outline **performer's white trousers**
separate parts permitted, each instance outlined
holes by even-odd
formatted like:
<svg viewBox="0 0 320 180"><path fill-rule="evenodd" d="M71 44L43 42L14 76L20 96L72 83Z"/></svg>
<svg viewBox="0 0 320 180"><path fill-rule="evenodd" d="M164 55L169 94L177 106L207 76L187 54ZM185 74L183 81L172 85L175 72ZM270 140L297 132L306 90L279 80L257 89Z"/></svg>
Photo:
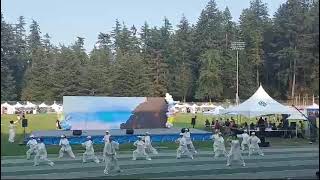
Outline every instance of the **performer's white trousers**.
<svg viewBox="0 0 320 180"><path fill-rule="evenodd" d="M116 171L119 170L120 170L120 168L118 164L118 161L115 155L108 155L110 156L106 156L105 159L105 171L109 173L112 169L112 168L116 170Z"/></svg>
<svg viewBox="0 0 320 180"><path fill-rule="evenodd" d="M100 163L99 158L98 160L97 156L95 156L94 152L87 152L87 151L83 153L83 161L84 163L87 162L88 159L92 159L95 163Z"/></svg>

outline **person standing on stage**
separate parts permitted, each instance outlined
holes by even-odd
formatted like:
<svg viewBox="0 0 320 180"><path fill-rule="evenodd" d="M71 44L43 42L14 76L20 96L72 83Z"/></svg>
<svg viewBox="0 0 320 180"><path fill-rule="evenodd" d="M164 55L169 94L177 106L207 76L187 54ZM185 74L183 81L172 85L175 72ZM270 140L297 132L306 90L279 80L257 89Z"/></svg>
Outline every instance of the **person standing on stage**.
<svg viewBox="0 0 320 180"><path fill-rule="evenodd" d="M47 165L54 166L54 163L47 158L47 152L44 142L43 144L43 140L44 139L40 138L38 139L38 143L36 147L36 154L34 158L34 166L38 166L39 165L39 161L42 160L48 163L49 164Z"/></svg>
<svg viewBox="0 0 320 180"><path fill-rule="evenodd" d="M185 155L185 154L191 158L192 159L193 159L193 155L192 154L188 149L186 140L184 136L184 133L180 133L180 137L176 140L176 143L179 143L179 146L177 150L177 159L180 159L181 157L181 155Z"/></svg>
<svg viewBox="0 0 320 180"><path fill-rule="evenodd" d="M187 148L191 150L192 153L197 154L197 151L195 149L191 139L191 134L189 128L186 128L185 130L184 137L186 141L187 147Z"/></svg>
<svg viewBox="0 0 320 180"><path fill-rule="evenodd" d="M70 145L68 140L64 134L63 136L62 134L61 139L59 143L59 146L61 146L61 148L59 152L59 158L62 158L64 154L64 152L67 152L71 158L75 159L75 156Z"/></svg>
<svg viewBox="0 0 320 180"><path fill-rule="evenodd" d="M151 153L156 155L157 154L158 154L157 150L152 146L151 141L150 135L149 132L146 132L143 140L144 140L146 148L147 153L151 152Z"/></svg>
<svg viewBox="0 0 320 180"><path fill-rule="evenodd" d="M241 139L242 137L241 148L243 152L247 146L249 149L249 140L250 136L248 134L246 129L245 129L243 134L240 135Z"/></svg>
<svg viewBox="0 0 320 180"><path fill-rule="evenodd" d="M133 145L137 147L137 149L133 151L133 156L132 160L137 160L135 159L139 156L145 156L146 158L146 160L151 160L151 159L147 153L146 154L145 148L146 150L146 145L144 141L143 141L141 136L138 136L138 140L134 142L134 144Z"/></svg>
<svg viewBox="0 0 320 180"><path fill-rule="evenodd" d="M103 138L104 145L103 154L105 154L106 146L109 141L110 137L111 136L109 131L107 129Z"/></svg>
<svg viewBox="0 0 320 180"><path fill-rule="evenodd" d="M120 149L119 148L119 143L113 140L111 136L109 136L109 140L105 142L105 149L103 153L104 161L105 161L105 165L104 174L109 174L112 168L114 168L117 172L121 172L116 155L116 150Z"/></svg>
<svg viewBox="0 0 320 180"><path fill-rule="evenodd" d="M261 156L265 156L264 155L259 146L259 143L261 143L261 141L255 134L255 132L253 132L252 131L251 136L249 139L249 159L251 155L256 152Z"/></svg>
<svg viewBox="0 0 320 180"><path fill-rule="evenodd" d="M88 159L90 158L91 160L92 158L95 163L100 163L99 158L98 160L97 156L95 156L94 148L93 147L93 143L90 135L89 137L88 135L87 139L88 140L83 143L82 142L82 146L86 148L85 152L83 154L83 162L84 164L87 160Z"/></svg>
<svg viewBox="0 0 320 180"><path fill-rule="evenodd" d="M214 158L216 158L220 156L221 155L225 155L223 156L227 157L227 153L225 148L224 139L221 132L217 132L217 135L215 135L213 140L214 140L213 148L214 150Z"/></svg>
<svg viewBox="0 0 320 180"><path fill-rule="evenodd" d="M242 165L243 166L245 166L245 163L243 158L241 154L240 144L239 140L236 135L233 135L231 141L231 148L228 155L227 156L227 165L225 166L231 166L232 161L237 160L235 161L239 161Z"/></svg>
<svg viewBox="0 0 320 180"><path fill-rule="evenodd" d="M35 135L30 135L30 138L32 138L28 141L26 145L29 146L29 150L26 152L27 160L29 160L31 155L32 154L36 154L37 145L37 141L34 136Z"/></svg>

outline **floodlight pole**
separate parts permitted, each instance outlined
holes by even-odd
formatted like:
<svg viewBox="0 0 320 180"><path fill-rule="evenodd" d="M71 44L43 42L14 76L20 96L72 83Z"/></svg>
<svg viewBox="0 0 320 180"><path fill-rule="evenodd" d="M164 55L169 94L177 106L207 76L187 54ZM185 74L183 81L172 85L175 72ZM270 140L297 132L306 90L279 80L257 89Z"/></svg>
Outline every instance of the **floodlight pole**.
<svg viewBox="0 0 320 180"><path fill-rule="evenodd" d="M231 45L232 50L236 50L236 56L237 54L236 61L237 75L236 79L237 83L236 88L236 103L238 106L239 102L239 50L243 50L245 46L245 43L243 42L237 41L239 42L232 42Z"/></svg>
<svg viewBox="0 0 320 180"><path fill-rule="evenodd" d="M239 105L239 66L238 53L238 49L236 53L237 53L236 67L237 65L237 80L236 95L236 104Z"/></svg>

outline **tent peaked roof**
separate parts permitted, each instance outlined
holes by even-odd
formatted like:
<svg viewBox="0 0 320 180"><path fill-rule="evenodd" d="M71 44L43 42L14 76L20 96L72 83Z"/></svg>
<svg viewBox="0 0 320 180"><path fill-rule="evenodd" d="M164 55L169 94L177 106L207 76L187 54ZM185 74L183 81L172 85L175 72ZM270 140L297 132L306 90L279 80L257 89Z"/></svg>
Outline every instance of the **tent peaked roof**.
<svg viewBox="0 0 320 180"><path fill-rule="evenodd" d="M20 108L25 106L23 105L18 102L13 106L16 108Z"/></svg>
<svg viewBox="0 0 320 180"><path fill-rule="evenodd" d="M44 102L40 104L39 107L42 108L48 107L48 104L47 106Z"/></svg>
<svg viewBox="0 0 320 180"><path fill-rule="evenodd" d="M314 103L312 104L314 105L307 106L306 109L319 109L319 105L318 105Z"/></svg>
<svg viewBox="0 0 320 180"><path fill-rule="evenodd" d="M256 92L248 99L242 103L237 106L231 107L225 110L224 109L224 113L235 113L251 117L264 115L271 114L291 114L293 110L288 107L283 105L279 103L269 96L267 92L265 91L261 85L260 86Z"/></svg>

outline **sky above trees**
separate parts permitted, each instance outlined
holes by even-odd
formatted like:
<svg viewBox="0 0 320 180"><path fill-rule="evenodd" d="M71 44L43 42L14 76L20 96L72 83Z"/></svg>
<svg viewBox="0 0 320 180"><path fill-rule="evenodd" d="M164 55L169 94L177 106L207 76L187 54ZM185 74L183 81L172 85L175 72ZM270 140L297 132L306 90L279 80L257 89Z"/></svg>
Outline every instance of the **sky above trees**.
<svg viewBox="0 0 320 180"><path fill-rule="evenodd" d="M201 12L205 7L209 0L192 0L188 1L182 0L163 0L159 1L155 0L141 0L137 1L119 0L110 1L100 0L87 1L81 0L60 0L48 1L30 0L26 1L22 0L1 0L1 10L5 15L6 22L11 23L16 23L17 17L24 16L27 24L31 23L34 18L41 26L42 32L47 33L52 37L51 40L56 46L60 43L67 45L71 42L75 41L77 36L85 37L84 47L87 53L91 51L95 43L99 32L110 32L114 26L115 19L119 19L120 23L124 22L129 26L135 25L139 30L146 20L150 26L161 26L165 16L169 19L175 30L183 14L188 20L190 24L195 24ZM227 5L232 15L232 21L238 21L242 10L250 6L250 0L216 0L218 9L224 10ZM267 5L268 11L271 16L276 12L279 7L286 0L263 0ZM25 30L29 31L28 26Z"/></svg>

